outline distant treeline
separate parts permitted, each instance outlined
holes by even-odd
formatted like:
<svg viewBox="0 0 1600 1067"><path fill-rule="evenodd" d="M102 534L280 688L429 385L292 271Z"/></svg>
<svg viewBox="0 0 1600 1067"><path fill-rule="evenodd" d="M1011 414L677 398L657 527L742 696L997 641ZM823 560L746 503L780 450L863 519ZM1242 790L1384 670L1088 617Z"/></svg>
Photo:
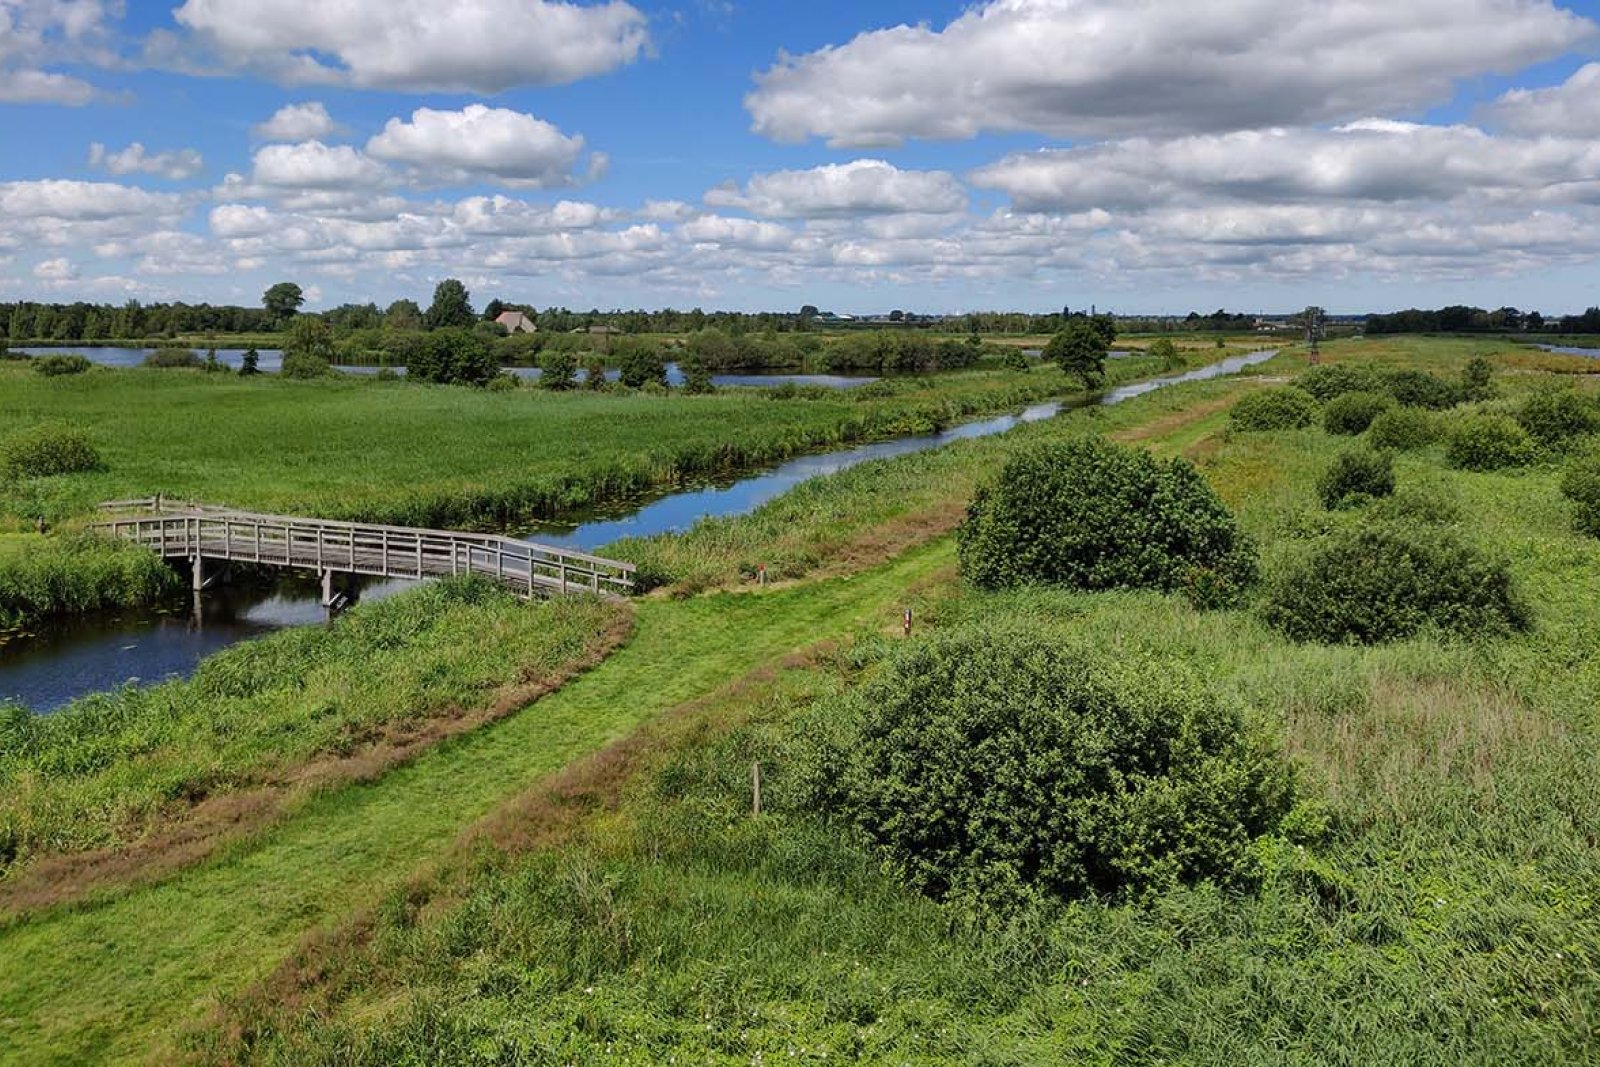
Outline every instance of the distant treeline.
<svg viewBox="0 0 1600 1067"><path fill-rule="evenodd" d="M32 302L0 303L0 338L75 341L158 338L189 334L269 332L277 327L271 315L262 307L221 306L206 304L164 303L144 305L135 300L119 306L83 303L49 304Z"/></svg>
<svg viewBox="0 0 1600 1067"><path fill-rule="evenodd" d="M1505 307L1492 311L1469 306L1455 305L1434 310L1412 309L1369 317L1366 324L1367 334L1428 333L1600 333L1600 307L1591 307L1581 314L1547 319L1537 311L1523 312L1513 307Z"/></svg>

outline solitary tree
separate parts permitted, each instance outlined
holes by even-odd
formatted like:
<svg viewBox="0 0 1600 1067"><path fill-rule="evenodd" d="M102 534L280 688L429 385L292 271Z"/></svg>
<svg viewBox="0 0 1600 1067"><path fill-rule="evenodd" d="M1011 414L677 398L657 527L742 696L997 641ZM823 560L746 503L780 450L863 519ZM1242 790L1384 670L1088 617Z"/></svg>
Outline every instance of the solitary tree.
<svg viewBox="0 0 1600 1067"><path fill-rule="evenodd" d="M252 376L259 373L259 355L256 349L252 347L244 353L239 371L240 376Z"/></svg>
<svg viewBox="0 0 1600 1067"><path fill-rule="evenodd" d="M472 326L476 317L470 302L470 295L464 284L457 279L447 278L438 283L435 289L432 303L426 314L426 325L431 329Z"/></svg>
<svg viewBox="0 0 1600 1067"><path fill-rule="evenodd" d="M291 324L283 348L282 376L290 378L310 378L323 376L331 372L331 364L335 356L332 330L318 315L298 316Z"/></svg>
<svg viewBox="0 0 1600 1067"><path fill-rule="evenodd" d="M1045 358L1058 364L1067 374L1077 377L1086 388L1094 388L1104 381L1104 363L1109 351L1109 343L1102 332L1090 319L1074 318L1068 322L1065 328L1051 338L1044 351Z"/></svg>
<svg viewBox="0 0 1600 1067"><path fill-rule="evenodd" d="M280 327L295 315L304 302L304 295L300 286L291 282L279 282L267 289L263 295L263 305L275 326Z"/></svg>
<svg viewBox="0 0 1600 1067"><path fill-rule="evenodd" d="M417 330L423 326L422 311L415 301L408 299L401 299L393 302L384 313L382 327L391 330Z"/></svg>

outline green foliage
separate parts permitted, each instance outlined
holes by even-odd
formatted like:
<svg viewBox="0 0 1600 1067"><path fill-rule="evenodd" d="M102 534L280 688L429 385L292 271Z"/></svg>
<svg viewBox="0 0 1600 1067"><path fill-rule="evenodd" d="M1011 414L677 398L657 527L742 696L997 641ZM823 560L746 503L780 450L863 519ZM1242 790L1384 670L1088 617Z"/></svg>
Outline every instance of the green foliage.
<svg viewBox="0 0 1600 1067"><path fill-rule="evenodd" d="M1473 356L1462 369L1461 386L1463 398L1469 402L1479 402L1492 399L1499 393L1493 381L1494 373L1493 365L1482 356Z"/></svg>
<svg viewBox="0 0 1600 1067"><path fill-rule="evenodd" d="M203 364L203 369L208 373L220 373L226 369L218 357L217 350L213 347L208 350L208 352Z"/></svg>
<svg viewBox="0 0 1600 1067"><path fill-rule="evenodd" d="M705 360L697 353L691 350L680 361L680 369L684 376L683 392L690 395L703 395L715 392L710 370Z"/></svg>
<svg viewBox="0 0 1600 1067"><path fill-rule="evenodd" d="M1436 417L1426 411L1412 408L1395 408L1380 413L1373 420L1367 433L1368 444L1377 449L1386 450L1411 451L1427 447L1439 439L1439 429Z"/></svg>
<svg viewBox="0 0 1600 1067"><path fill-rule="evenodd" d="M332 366L326 360L307 353L285 351L281 362L280 376L286 379L299 380L309 380L333 376Z"/></svg>
<svg viewBox="0 0 1600 1067"><path fill-rule="evenodd" d="M1102 330L1098 329L1092 321L1085 319L1073 319L1047 343L1043 357L1056 364L1068 375L1075 378L1087 388L1095 388L1104 382L1104 368L1110 342Z"/></svg>
<svg viewBox="0 0 1600 1067"><path fill-rule="evenodd" d="M5 475L14 478L46 477L104 470L105 464L86 434L73 427L56 423L44 423L10 435L0 447Z"/></svg>
<svg viewBox="0 0 1600 1067"><path fill-rule="evenodd" d="M1481 472L1529 464L1538 456L1535 442L1516 420L1508 416L1496 414L1473 414L1460 419L1449 427L1446 444L1446 458L1451 465L1460 469Z"/></svg>
<svg viewBox="0 0 1600 1067"><path fill-rule="evenodd" d="M1600 432L1600 408L1592 398L1578 393L1570 387L1557 384L1544 384L1529 393L1516 412L1515 419L1539 445L1551 449L1559 449L1573 439Z"/></svg>
<svg viewBox="0 0 1600 1067"><path fill-rule="evenodd" d="M1386 392L1384 380L1379 373L1368 367L1343 363L1333 363L1313 367L1295 379L1295 386L1310 394L1323 404L1347 393L1377 393Z"/></svg>
<svg viewBox="0 0 1600 1067"><path fill-rule="evenodd" d="M291 379L311 379L328 376L332 373L331 366L337 355L332 330L324 320L314 314L294 317L285 333L281 376Z"/></svg>
<svg viewBox="0 0 1600 1067"><path fill-rule="evenodd" d="M1297 388L1285 387L1251 392L1239 400L1230 411L1230 425L1234 430L1250 432L1303 429L1314 425L1318 415L1318 406L1314 397Z"/></svg>
<svg viewBox="0 0 1600 1067"><path fill-rule="evenodd" d="M448 278L439 282L435 288L432 302L425 315L424 322L430 330L458 328L469 329L477 323L477 317L470 302L470 295L464 284L456 279Z"/></svg>
<svg viewBox="0 0 1600 1067"><path fill-rule="evenodd" d="M490 379L486 386L487 391L495 393L507 393L517 391L520 387L521 379L515 375L507 372L503 372Z"/></svg>
<svg viewBox="0 0 1600 1067"><path fill-rule="evenodd" d="M1592 537L1600 537L1600 450L1595 450L1572 461L1564 472L1561 483L1561 493L1575 505L1574 523L1577 531Z"/></svg>
<svg viewBox="0 0 1600 1067"><path fill-rule="evenodd" d="M621 356L621 383L627 387L638 389L650 384L666 385L666 363L658 347L651 344L640 344L629 347Z"/></svg>
<svg viewBox="0 0 1600 1067"><path fill-rule="evenodd" d="M470 328L439 328L424 334L407 335L399 346L411 380L441 384L485 385L499 373L500 369L485 339Z"/></svg>
<svg viewBox="0 0 1600 1067"><path fill-rule="evenodd" d="M69 355L45 355L32 360L31 365L35 373L45 377L53 377L77 375L89 371L93 365L91 361L82 355L73 354Z"/></svg>
<svg viewBox="0 0 1600 1067"><path fill-rule="evenodd" d="M578 361L575 351L551 349L542 353L540 359L540 367L541 373L540 384L543 388L561 391L575 387Z"/></svg>
<svg viewBox="0 0 1600 1067"><path fill-rule="evenodd" d="M586 360L584 366L584 387L589 390L596 391L604 389L607 384L605 363L601 357L595 355Z"/></svg>
<svg viewBox="0 0 1600 1067"><path fill-rule="evenodd" d="M259 354L255 348L251 347L243 355L238 373L243 377L253 376L259 374Z"/></svg>
<svg viewBox="0 0 1600 1067"><path fill-rule="evenodd" d="M1460 403L1465 399L1462 387L1458 384L1421 370L1403 369L1388 372L1384 377L1385 386L1390 395L1403 406L1437 410L1448 409Z"/></svg>
<svg viewBox="0 0 1600 1067"><path fill-rule="evenodd" d="M263 295L262 304L272 322L279 327L293 318L304 302L304 295L300 286L291 282L280 282L269 287Z"/></svg>
<svg viewBox="0 0 1600 1067"><path fill-rule="evenodd" d="M1399 488L1391 495L1375 502L1369 513L1371 519L1399 524L1412 523L1447 526L1462 522L1466 515L1457 500L1445 490L1436 485L1420 484Z"/></svg>
<svg viewBox="0 0 1600 1067"><path fill-rule="evenodd" d="M1044 582L1085 589L1150 588L1171 591L1182 589L1208 571L1234 590L1248 584L1254 577L1254 553L1231 514L1193 466L1185 460L1159 461L1142 450L1126 449L1089 437L1021 453L1006 464L995 483L978 490L958 535L962 574L980 588L993 589Z"/></svg>
<svg viewBox="0 0 1600 1067"><path fill-rule="evenodd" d="M1317 483L1318 496L1326 509L1335 510L1360 506L1374 500L1392 495L1395 489L1392 453L1362 448L1342 452L1319 477Z"/></svg>
<svg viewBox="0 0 1600 1067"><path fill-rule="evenodd" d="M1429 627L1463 637L1498 637L1529 628L1533 618L1505 562L1488 557L1446 529L1369 524L1330 535L1272 577L1262 609L1265 620L1294 640L1333 643L1374 644L1410 637Z"/></svg>
<svg viewBox="0 0 1600 1067"><path fill-rule="evenodd" d="M143 367L162 369L189 369L202 367L202 361L198 353L190 349L179 347L160 347L146 354L142 362Z"/></svg>
<svg viewBox="0 0 1600 1067"><path fill-rule="evenodd" d="M0 555L0 627L25 626L54 615L78 614L106 608L151 605L181 590L182 584L175 571L148 549L92 536L51 537L31 538L22 552Z"/></svg>
<svg viewBox="0 0 1600 1067"><path fill-rule="evenodd" d="M816 802L859 828L913 888L978 916L1013 913L1027 904L1094 894L1150 894L1200 879L1235 885L1250 878L1252 839L1272 831L1289 807L1290 777L1271 744L1246 730L1242 716L1188 673L1144 656L1068 646L1027 626L962 629L921 641L899 653L867 685L813 715L824 740L813 776Z"/></svg>
<svg viewBox="0 0 1600 1067"><path fill-rule="evenodd" d="M1001 359L1001 365L1007 370L1017 372L1026 372L1030 370L1030 364L1028 358L1020 348L1008 347Z"/></svg>
<svg viewBox="0 0 1600 1067"><path fill-rule="evenodd" d="M1395 402L1384 394L1362 392L1345 392L1327 401L1323 410L1323 426L1330 433L1340 435L1357 435L1366 431L1378 416L1395 408Z"/></svg>
<svg viewBox="0 0 1600 1067"><path fill-rule="evenodd" d="M1170 338L1159 338L1150 344L1146 351L1148 355L1159 360L1162 371L1172 371L1180 369L1186 366L1186 361L1175 343Z"/></svg>

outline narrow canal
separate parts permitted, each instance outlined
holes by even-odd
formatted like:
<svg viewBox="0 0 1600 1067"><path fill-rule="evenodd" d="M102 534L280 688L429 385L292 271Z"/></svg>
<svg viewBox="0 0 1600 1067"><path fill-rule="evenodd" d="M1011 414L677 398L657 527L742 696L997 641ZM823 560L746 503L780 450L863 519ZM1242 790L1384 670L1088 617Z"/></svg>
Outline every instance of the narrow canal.
<svg viewBox="0 0 1600 1067"><path fill-rule="evenodd" d="M290 579L268 590L225 589L151 610L68 619L0 642L0 698L42 713L52 711L87 694L188 676L204 657L234 643L287 627L321 622L325 618L315 582ZM527 540L592 552L619 539L684 531L704 517L744 515L796 485L864 463L937 448L961 440L990 436L1079 407L1116 404L1167 386L1235 374L1274 357L1272 350L1232 357L1182 375L1148 380L1110 390L1098 397L1036 404L1015 413L963 423L933 434L901 438L828 453L804 456L740 478L691 485L558 524L542 524L525 533ZM367 583L360 596L368 601L404 590L410 582Z"/></svg>

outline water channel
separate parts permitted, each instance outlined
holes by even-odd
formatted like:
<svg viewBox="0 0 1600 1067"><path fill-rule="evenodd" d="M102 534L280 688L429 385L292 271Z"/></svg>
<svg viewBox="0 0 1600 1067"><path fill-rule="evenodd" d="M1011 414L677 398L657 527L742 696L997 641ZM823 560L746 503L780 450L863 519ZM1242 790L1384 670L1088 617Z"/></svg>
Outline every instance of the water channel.
<svg viewBox="0 0 1600 1067"><path fill-rule="evenodd" d="M232 644L283 628L322 622L326 617L315 581L289 579L270 589L227 588L161 608L67 619L0 642L0 701L12 701L39 712L50 712L81 696L130 684L150 684L190 674L203 657ZM525 532L527 540L592 552L621 538L685 531L702 518L745 514L800 483L868 462L938 448L956 441L989 436L1090 404L1116 404L1164 387L1234 374L1272 358L1276 351L1262 351L1229 358L1180 375L1137 382L1090 397L1034 404L1019 412L962 423L933 434L901 438L793 459L767 469L720 481L706 481L581 516L571 522L541 524ZM359 596L368 602L410 587L411 583L391 581L366 583Z"/></svg>

